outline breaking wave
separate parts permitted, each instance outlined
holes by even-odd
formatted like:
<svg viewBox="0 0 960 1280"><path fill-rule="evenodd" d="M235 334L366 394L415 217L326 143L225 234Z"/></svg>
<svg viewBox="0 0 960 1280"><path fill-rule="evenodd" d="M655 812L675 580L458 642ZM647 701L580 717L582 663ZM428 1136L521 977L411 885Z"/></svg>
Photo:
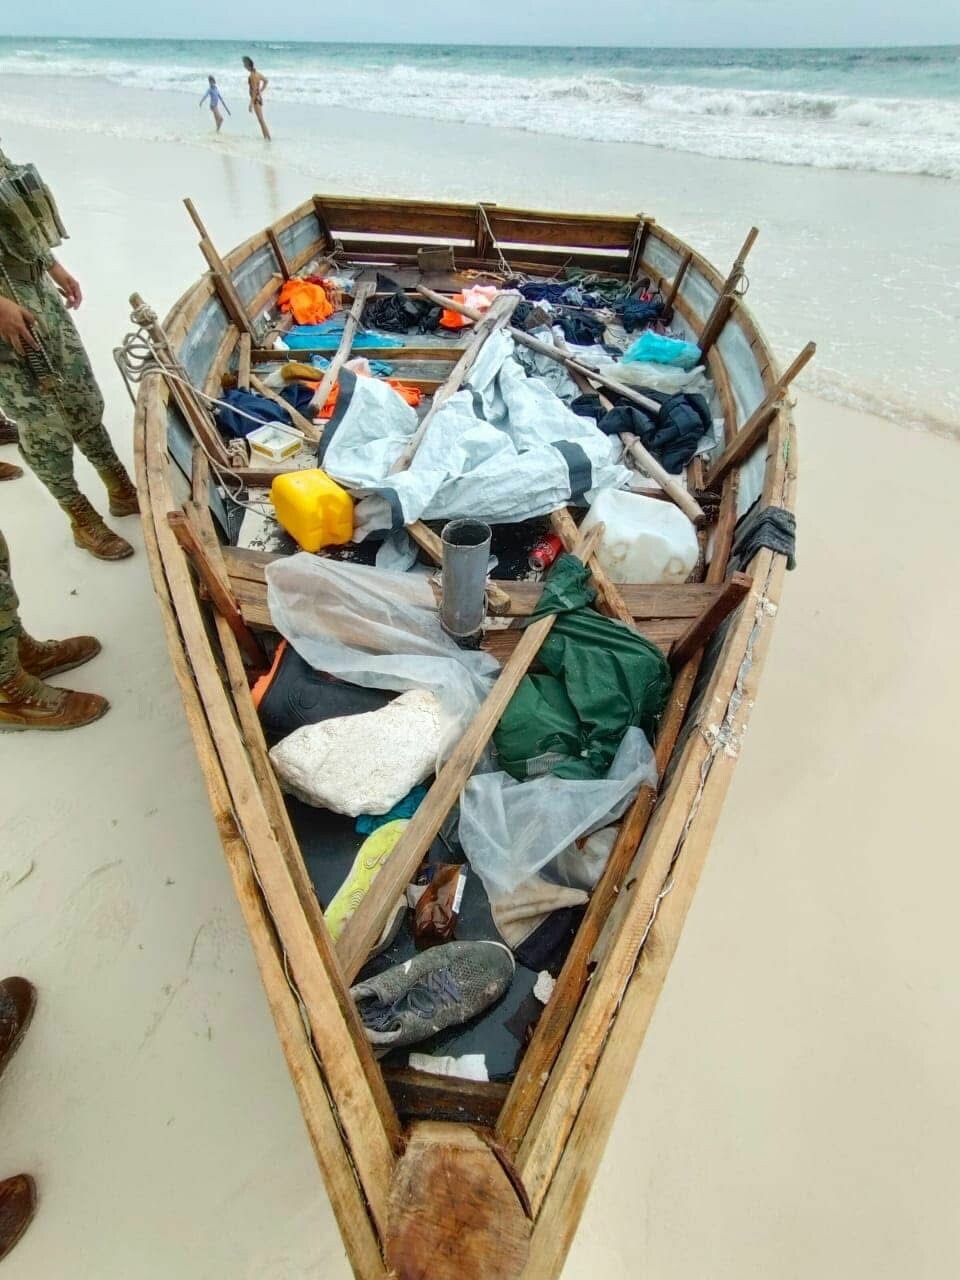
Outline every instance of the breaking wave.
<svg viewBox="0 0 960 1280"><path fill-rule="evenodd" d="M747 88L737 83L755 73L748 61L729 60L698 75L715 83L654 82L652 68L617 65L617 75L571 70L569 74L546 74L531 57L527 75L512 65L509 74L471 63L462 53L448 69L425 61L375 62L280 44L269 46L270 97L278 102L514 129L595 142L631 142L719 157L818 167L918 174L950 179L960 178L960 70L944 55L938 75L951 75L940 97L874 96L789 88ZM169 62L114 56L93 56L75 43L68 48L18 49L0 54L0 74L26 76L98 78L126 88L196 95L211 53L194 53ZM218 76L225 95L241 99L246 92L240 68ZM696 78L689 69L673 68L667 79ZM901 50L896 57L909 66L914 55ZM231 60L221 52L220 65Z"/></svg>

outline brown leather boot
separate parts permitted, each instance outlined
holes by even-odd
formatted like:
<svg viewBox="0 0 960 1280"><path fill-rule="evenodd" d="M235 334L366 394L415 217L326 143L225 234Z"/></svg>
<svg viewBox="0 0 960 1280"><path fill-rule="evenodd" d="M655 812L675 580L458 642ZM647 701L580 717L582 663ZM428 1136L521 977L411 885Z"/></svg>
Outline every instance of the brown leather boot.
<svg viewBox="0 0 960 1280"><path fill-rule="evenodd" d="M139 513L139 504L137 490L126 470L121 464L115 468L99 473L107 490L110 514L116 517L122 517Z"/></svg>
<svg viewBox="0 0 960 1280"><path fill-rule="evenodd" d="M0 445L15 444L19 444L19 433L17 425L14 421L10 419L0 409Z"/></svg>
<svg viewBox="0 0 960 1280"><path fill-rule="evenodd" d="M0 685L0 732L28 729L64 730L84 726L101 718L109 708L109 702L99 695L68 690L47 684L22 669L16 676Z"/></svg>
<svg viewBox="0 0 960 1280"><path fill-rule="evenodd" d="M7 480L12 480L20 477L24 474L21 468L15 464L0 461L0 482Z"/></svg>
<svg viewBox="0 0 960 1280"><path fill-rule="evenodd" d="M108 528L100 516L82 494L61 504L71 521L75 545L88 551L97 558L110 561L122 559L133 555L134 549L128 542Z"/></svg>
<svg viewBox="0 0 960 1280"><path fill-rule="evenodd" d="M89 661L102 651L100 642L93 636L77 636L58 641L39 641L25 633L21 633L18 643L20 662L26 672L42 679L73 669Z"/></svg>
<svg viewBox="0 0 960 1280"><path fill-rule="evenodd" d="M29 981L21 977L11 977L0 982L0 1075L2 1073L18 1047L32 1019L37 1000L36 989Z"/></svg>
<svg viewBox="0 0 960 1280"><path fill-rule="evenodd" d="M6 1257L19 1241L35 1215L37 1202L36 1186L33 1178L26 1174L20 1174L0 1181L0 1260Z"/></svg>

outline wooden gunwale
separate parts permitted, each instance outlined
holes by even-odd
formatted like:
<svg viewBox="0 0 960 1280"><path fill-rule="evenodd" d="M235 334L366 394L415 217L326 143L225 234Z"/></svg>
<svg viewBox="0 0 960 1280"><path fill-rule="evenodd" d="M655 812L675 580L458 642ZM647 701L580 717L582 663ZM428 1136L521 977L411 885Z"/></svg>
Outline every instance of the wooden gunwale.
<svg viewBox="0 0 960 1280"><path fill-rule="evenodd" d="M734 763L702 727L717 724L738 742L752 699L733 695L756 687L784 570L784 558L762 550L748 567L755 584L750 598L730 625L689 734L593 952L597 965L532 1118L513 1138L514 1174L521 1182L535 1219L523 1280L555 1277L566 1255L634 1057L639 1050L698 878ZM278 832L286 811L271 773L267 794L256 739L261 738L232 631L218 623L221 654L226 662L233 709L216 670L216 654L198 635L199 603L171 584L185 569L179 545L165 545L157 511L143 515L148 552L172 658L224 848L304 1115L355 1271L363 1277L386 1276L382 1253L399 1131L395 1108L370 1079L363 1037L341 999L332 1021L317 1019L314 999L329 1010L340 976L327 939L314 940L320 963L306 993L295 963L291 968L311 1015L323 1067L315 1059L293 996L283 977L276 934L250 859L266 885L264 862L287 868L281 895L286 910L304 911ZM152 380L141 388L137 411L138 478L153 500L165 464L166 397ZM790 409L781 404L769 426L763 502L792 506L795 483L795 434ZM720 290L724 280L712 265L650 219L632 218L628 249L657 237ZM208 275L185 293L168 316L167 329L175 348L214 291ZM726 482L709 581L720 582L734 531L737 471ZM747 307L735 297L725 323L739 325L753 348L766 390L776 381L777 369ZM724 407L728 437L734 432L737 413L723 356L714 348L707 358ZM249 238L223 260L232 271L268 239L265 231ZM345 1036L351 1061L362 1066L349 1082L330 1049L331 1038L343 1047ZM679 677L678 725L691 692L696 658ZM231 360L236 339L226 333L213 360L222 373ZM309 200L272 226L280 231L314 210ZM704 322L686 303L681 289L674 306L695 329ZM652 923L649 892L662 889L666 874L674 887L658 903ZM275 292L278 276L251 303L251 311ZM297 256L301 266L319 254L319 242ZM471 236L476 232L476 205L464 205L471 218ZM489 218L517 213L486 206ZM184 632L183 614L190 615L191 640ZM648 270L641 252L634 274ZM576 215L587 230L591 215Z"/></svg>
<svg viewBox="0 0 960 1280"><path fill-rule="evenodd" d="M294 979L311 1014L315 1043L332 1094L336 1097L339 1118L378 1231L384 1232L397 1136L395 1113L353 1006L339 978L334 952L316 903L308 917L289 869L288 857L301 859L297 846L283 850L264 798L267 779L260 777L235 719L235 708L221 678L183 552L166 523L166 513L175 507L166 484L165 422L154 376L141 391L146 401L143 422L146 490L149 498L143 521L152 525L166 581L179 624L184 656L190 665L220 758L235 813L248 847L268 910L281 934Z"/></svg>
<svg viewBox="0 0 960 1280"><path fill-rule="evenodd" d="M308 1133L355 1270L362 1280L385 1280L380 1243L361 1182L342 1137L337 1105L331 1098L317 1063L295 996L283 973L283 952L254 873L250 850L230 793L210 723L198 690L158 542L151 503L142 510L144 545L171 660L209 798L212 813L287 1064L300 1103ZM142 388L135 411L134 448L136 478L141 495L150 494L146 453L158 443L150 438L150 419L156 428L163 426L163 399L148 386Z"/></svg>

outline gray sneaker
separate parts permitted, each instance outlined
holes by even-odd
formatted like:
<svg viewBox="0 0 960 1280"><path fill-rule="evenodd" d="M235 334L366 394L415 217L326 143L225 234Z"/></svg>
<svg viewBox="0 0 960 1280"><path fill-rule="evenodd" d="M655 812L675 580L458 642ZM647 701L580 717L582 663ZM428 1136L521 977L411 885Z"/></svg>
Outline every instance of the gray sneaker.
<svg viewBox="0 0 960 1280"><path fill-rule="evenodd" d="M411 959L351 988L351 995L356 1003L368 1038L372 1045L384 1050L419 1042L446 1028L466 1022L498 1000L510 985L515 969L514 956L504 944L490 941L449 942L429 949Z"/></svg>

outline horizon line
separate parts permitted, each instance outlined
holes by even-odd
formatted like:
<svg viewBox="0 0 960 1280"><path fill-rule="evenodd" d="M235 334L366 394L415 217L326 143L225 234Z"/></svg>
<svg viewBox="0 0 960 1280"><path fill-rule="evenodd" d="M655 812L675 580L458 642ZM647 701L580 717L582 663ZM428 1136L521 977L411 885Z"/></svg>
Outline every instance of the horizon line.
<svg viewBox="0 0 960 1280"><path fill-rule="evenodd" d="M651 44L645 43L589 44L560 42L531 44L491 40L389 40L341 39L329 40L307 39L278 39L274 36L222 37L218 36L158 35L147 36L119 34L107 35L79 34L65 35L0 32L0 40L91 41L125 40L136 43L161 42L174 40L189 43L292 45L355 45L384 48L389 47L541 49L570 49L678 51L709 50L729 52L759 50L802 50L814 52L845 49L851 50L940 49L960 48L960 40L935 43L931 42L830 44Z"/></svg>

